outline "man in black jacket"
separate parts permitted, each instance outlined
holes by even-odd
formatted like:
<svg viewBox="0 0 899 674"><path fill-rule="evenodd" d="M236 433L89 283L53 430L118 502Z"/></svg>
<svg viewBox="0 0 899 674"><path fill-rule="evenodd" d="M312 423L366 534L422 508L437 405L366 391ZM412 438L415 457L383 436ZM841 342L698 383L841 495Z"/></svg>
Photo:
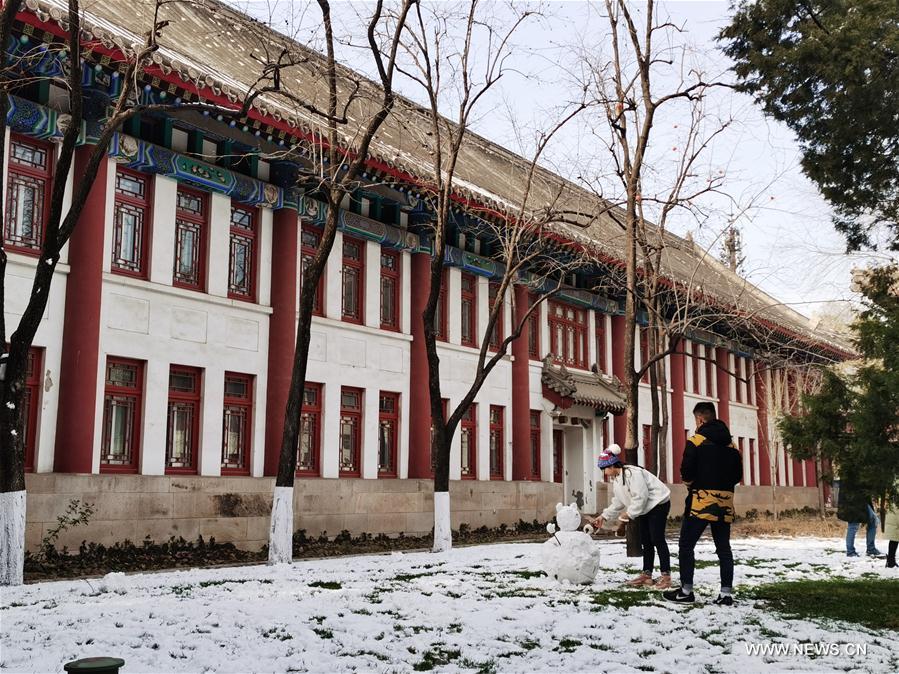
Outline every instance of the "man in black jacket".
<svg viewBox="0 0 899 674"><path fill-rule="evenodd" d="M693 577L695 565L694 547L709 523L720 566L721 590L715 604L729 606L733 604L732 591L734 566L730 542L730 527L734 517L734 487L742 478L743 471L741 455L734 445L729 429L717 416L714 404L710 402L700 402L693 409L697 431L687 442L680 469L682 479L688 489L679 542L680 588L663 593L664 599L678 603L691 603L695 601L693 590Z"/></svg>

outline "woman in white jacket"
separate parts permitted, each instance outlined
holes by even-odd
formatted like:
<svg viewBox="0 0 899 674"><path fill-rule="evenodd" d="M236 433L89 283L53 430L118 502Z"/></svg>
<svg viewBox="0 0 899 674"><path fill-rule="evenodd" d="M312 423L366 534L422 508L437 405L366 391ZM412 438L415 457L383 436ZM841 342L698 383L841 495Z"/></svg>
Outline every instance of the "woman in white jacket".
<svg viewBox="0 0 899 674"><path fill-rule="evenodd" d="M598 529L607 521L618 519L623 521L634 520L638 523L643 551L643 572L626 584L633 587L651 586L661 590L671 587L670 568L670 554L665 535L665 529L670 508L670 489L653 474L638 466L624 465L620 458L621 449L617 444L613 444L599 456L598 465L612 482L613 497L611 503L593 523ZM652 577L655 553L658 552L661 575L655 583Z"/></svg>

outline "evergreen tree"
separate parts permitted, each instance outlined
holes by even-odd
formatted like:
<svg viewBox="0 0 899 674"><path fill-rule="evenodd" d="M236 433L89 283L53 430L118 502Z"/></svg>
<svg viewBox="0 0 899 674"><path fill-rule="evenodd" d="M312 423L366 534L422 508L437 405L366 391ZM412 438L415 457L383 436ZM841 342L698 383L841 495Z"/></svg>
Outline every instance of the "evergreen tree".
<svg viewBox="0 0 899 674"><path fill-rule="evenodd" d="M822 384L816 393L803 396L803 413L782 418L779 425L783 440L793 456L800 459L819 458L837 467L842 475L851 473L853 480L870 495L898 498L899 464L899 265L893 265L870 272L862 285L866 305L853 325L856 347L862 359L859 365L847 372L825 371Z"/></svg>
<svg viewBox="0 0 899 674"><path fill-rule="evenodd" d="M735 61L735 71L741 88L755 97L766 113L787 124L797 135L803 151L803 169L835 208L835 226L845 235L850 250L877 246L880 238L890 250L899 250L899 124L895 113L899 108L899 1L887 0L740 0L731 23L720 35L726 53Z"/></svg>

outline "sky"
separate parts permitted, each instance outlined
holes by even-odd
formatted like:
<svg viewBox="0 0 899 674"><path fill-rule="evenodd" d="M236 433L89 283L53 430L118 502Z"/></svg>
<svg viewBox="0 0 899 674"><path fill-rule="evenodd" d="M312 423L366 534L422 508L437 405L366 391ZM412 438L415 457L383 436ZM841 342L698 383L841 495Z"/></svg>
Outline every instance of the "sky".
<svg viewBox="0 0 899 674"><path fill-rule="evenodd" d="M727 131L716 138L700 168L721 178L727 197L705 197L700 203L702 218L682 213L668 225L679 235L691 234L704 247L718 249L722 231L732 219L742 231L745 259L742 275L777 299L808 315L835 312L855 297L850 289L851 269L884 259L876 254L845 255L845 242L831 225L829 206L801 172L799 148L789 128L765 117L749 97L723 88L709 97L707 112L712 120L732 119ZM576 96L585 53L598 63L608 56L608 28L601 3L577 0L539 4L540 14L528 20L514 33L507 73L480 106L470 128L487 138L517 152L526 149L527 130L547 127L547 121ZM720 50L714 38L729 19L729 3L710 0L661 3L656 13L680 28L667 37L676 58L718 80L731 81L730 61ZM566 177L597 181L609 162L596 137L605 132L596 115L584 114L567 126L548 149L546 164ZM320 24L317 7L303 0L237 0L231 3L261 19L273 16L278 27L315 46ZM654 178L660 191L668 184L666 169L676 157L683 130L689 125L688 111L682 107L658 118L651 164L658 168L646 181L651 186ZM355 0L331 3L339 33L360 35L356 26L372 5ZM370 76L374 73L363 50L343 46L337 58ZM522 9L523 4L484 0L485 16L503 19ZM407 78L400 78L395 87L403 95L423 103L420 87ZM659 73L660 90L675 85L673 69ZM451 94L444 112L452 115ZM643 4L632 5L639 12Z"/></svg>

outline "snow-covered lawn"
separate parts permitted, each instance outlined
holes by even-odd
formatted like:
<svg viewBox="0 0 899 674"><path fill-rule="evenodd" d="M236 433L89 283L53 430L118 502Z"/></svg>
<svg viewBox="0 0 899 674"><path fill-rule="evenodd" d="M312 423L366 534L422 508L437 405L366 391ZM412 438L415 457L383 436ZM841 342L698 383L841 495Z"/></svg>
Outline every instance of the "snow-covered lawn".
<svg viewBox="0 0 899 674"><path fill-rule="evenodd" d="M601 542L602 571L592 587L562 586L539 573L539 544L508 544L460 548L446 554L400 553L297 562L289 567L256 566L134 575L111 574L103 579L45 583L2 590L0 671L60 672L65 661L95 655L115 655L127 661L123 672L411 671L417 670L532 672L560 671L777 672L785 670L899 672L899 640L895 635L846 624L790 619L755 607L748 599L729 609L709 604L717 590L718 572L711 543L704 539L698 549L697 590L701 604L693 608L665 605L653 593L624 591L620 585L636 568L637 561L625 557L622 542ZM738 586L798 578L855 577L870 574L896 579L882 560L846 559L838 540L806 539L742 539L734 542ZM747 655L747 644L774 643L841 643L838 655ZM855 643L867 646L865 657L853 654Z"/></svg>

